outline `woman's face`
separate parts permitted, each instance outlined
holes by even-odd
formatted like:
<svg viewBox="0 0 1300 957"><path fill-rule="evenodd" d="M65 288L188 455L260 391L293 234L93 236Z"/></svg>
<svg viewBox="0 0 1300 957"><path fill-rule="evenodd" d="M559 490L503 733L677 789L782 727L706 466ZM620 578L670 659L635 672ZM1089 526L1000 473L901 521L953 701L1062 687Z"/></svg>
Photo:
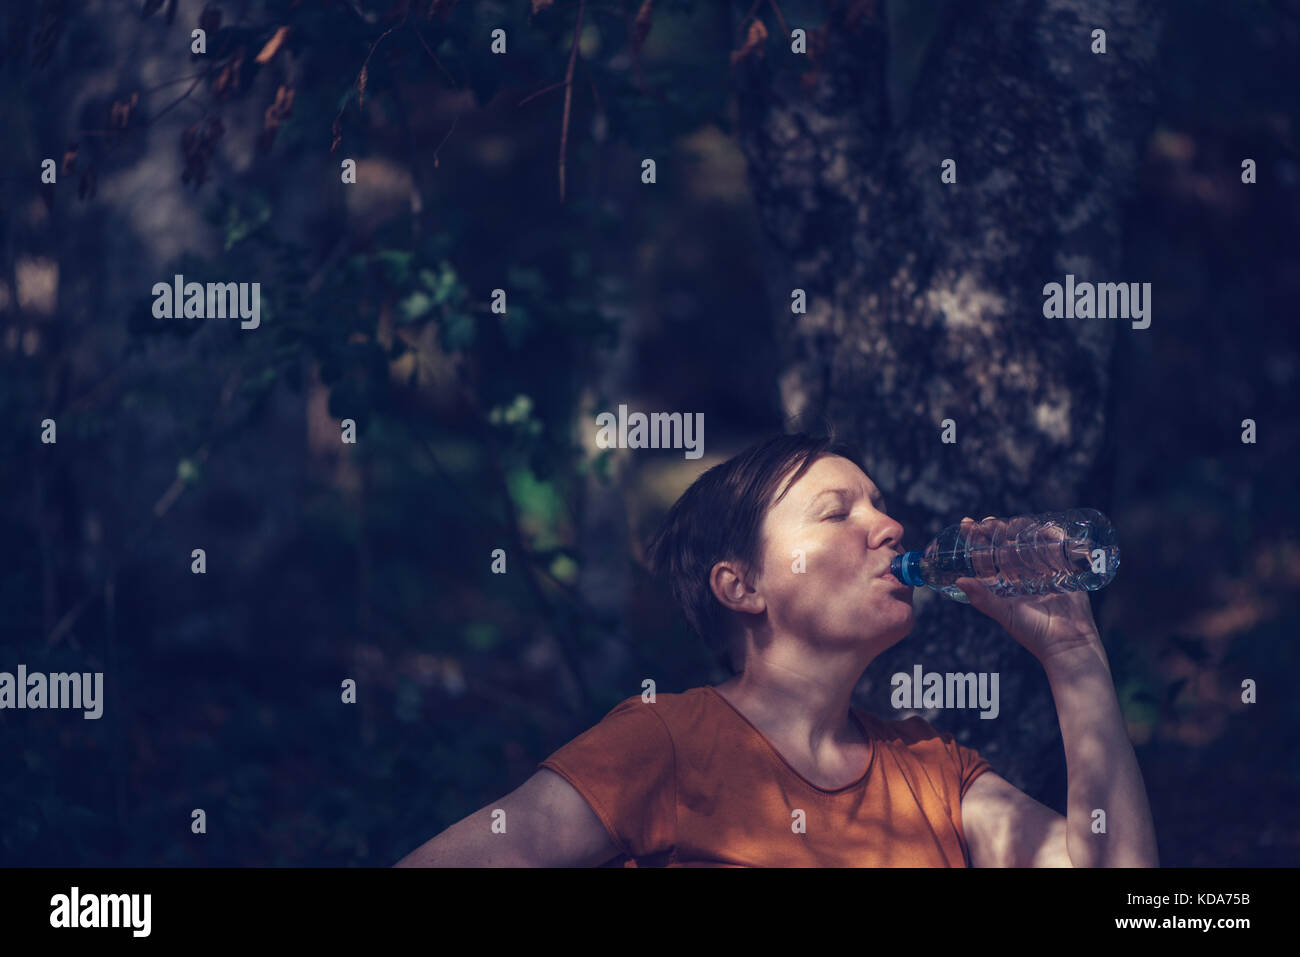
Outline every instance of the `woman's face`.
<svg viewBox="0 0 1300 957"><path fill-rule="evenodd" d="M763 597L770 623L776 631L786 631L820 643L857 643L869 638L881 651L904 637L913 626L912 588L899 583L889 572L890 560L902 551L903 526L887 515L880 491L861 469L844 457L827 455L815 461L763 520L763 569L753 584Z"/></svg>

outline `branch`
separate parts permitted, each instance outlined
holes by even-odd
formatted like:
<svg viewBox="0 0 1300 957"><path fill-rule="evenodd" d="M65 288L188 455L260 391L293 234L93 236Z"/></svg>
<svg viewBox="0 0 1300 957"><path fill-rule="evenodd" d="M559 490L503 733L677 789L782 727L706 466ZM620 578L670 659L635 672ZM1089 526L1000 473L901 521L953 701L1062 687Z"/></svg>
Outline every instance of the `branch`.
<svg viewBox="0 0 1300 957"><path fill-rule="evenodd" d="M151 509L148 517L138 525L134 533L113 559L106 563L109 570L99 576L97 581L60 620L46 638L47 646L54 647L71 630L94 598L103 592L112 575L112 569L119 566L123 557L130 554L145 537L153 532L153 524L163 517L184 491L185 481L178 476L162 494ZM236 369L225 383L217 409L217 413L229 405L243 370ZM218 438L219 428L215 422L218 415L214 415L214 424L207 438L193 456L201 462L206 462L214 441Z"/></svg>
<svg viewBox="0 0 1300 957"><path fill-rule="evenodd" d="M400 22L392 25L371 44L370 48L353 84L353 89L360 87L359 106L364 97L364 86L368 65L379 44L401 24ZM334 120L334 127L338 124L346 108L347 100L345 99Z"/></svg>
<svg viewBox="0 0 1300 957"><path fill-rule="evenodd" d="M417 28L413 24L407 24L420 42L426 52L452 84L453 88L459 90L459 86L451 75L442 65Z"/></svg>
<svg viewBox="0 0 1300 957"><path fill-rule="evenodd" d="M566 87L559 159L560 200L563 204L565 196L565 160L569 122L571 113L572 83L577 56L583 15L585 8L585 0L580 0L578 13L565 80Z"/></svg>

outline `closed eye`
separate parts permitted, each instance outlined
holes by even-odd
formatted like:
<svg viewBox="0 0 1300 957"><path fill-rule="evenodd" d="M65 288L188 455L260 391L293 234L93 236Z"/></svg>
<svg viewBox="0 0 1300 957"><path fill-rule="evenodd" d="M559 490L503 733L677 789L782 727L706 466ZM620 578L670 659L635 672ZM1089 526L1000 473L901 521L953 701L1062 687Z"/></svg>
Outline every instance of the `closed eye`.
<svg viewBox="0 0 1300 957"><path fill-rule="evenodd" d="M848 513L838 513L831 515L827 516L822 520L841 520L848 517Z"/></svg>

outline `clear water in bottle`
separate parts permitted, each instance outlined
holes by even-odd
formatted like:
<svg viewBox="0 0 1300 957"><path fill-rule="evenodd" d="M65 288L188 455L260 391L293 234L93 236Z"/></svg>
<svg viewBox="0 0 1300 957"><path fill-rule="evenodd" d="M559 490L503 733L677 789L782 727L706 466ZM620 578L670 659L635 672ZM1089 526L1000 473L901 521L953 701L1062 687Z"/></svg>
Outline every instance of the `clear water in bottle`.
<svg viewBox="0 0 1300 957"><path fill-rule="evenodd" d="M1099 590L1111 581L1119 567L1120 555L1116 533L1107 517L1095 509L1081 508L1064 511L960 523L946 528L921 551L909 551L891 561L891 571L903 583L916 587L924 585L964 603L970 599L953 583L960 577L978 578L994 593L1004 597L1083 590Z"/></svg>

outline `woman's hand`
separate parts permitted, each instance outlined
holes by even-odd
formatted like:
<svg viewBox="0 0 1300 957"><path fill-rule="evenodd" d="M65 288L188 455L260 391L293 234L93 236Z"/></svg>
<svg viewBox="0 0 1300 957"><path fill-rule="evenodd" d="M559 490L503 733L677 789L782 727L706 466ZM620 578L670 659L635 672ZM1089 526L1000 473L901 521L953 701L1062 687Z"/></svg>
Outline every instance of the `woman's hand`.
<svg viewBox="0 0 1300 957"><path fill-rule="evenodd" d="M954 582L967 596L974 607L996 621L1018 642L1046 666L1063 657L1068 658L1084 649L1099 653L1105 659L1087 592L1081 591L1003 598L986 588L979 579L962 577ZM968 517L963 519L963 525L975 521Z"/></svg>

